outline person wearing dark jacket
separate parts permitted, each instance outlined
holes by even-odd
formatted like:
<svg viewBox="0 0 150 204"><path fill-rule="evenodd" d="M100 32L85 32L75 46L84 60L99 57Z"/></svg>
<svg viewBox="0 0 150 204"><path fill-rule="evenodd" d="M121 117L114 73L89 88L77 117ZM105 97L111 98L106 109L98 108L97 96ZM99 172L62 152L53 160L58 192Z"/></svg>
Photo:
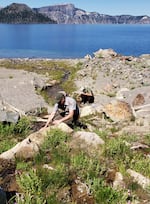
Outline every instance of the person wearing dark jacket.
<svg viewBox="0 0 150 204"><path fill-rule="evenodd" d="M83 89L80 95L81 101L81 103L85 103L83 104L88 103L94 103L94 96L93 91L89 88L83 88Z"/></svg>

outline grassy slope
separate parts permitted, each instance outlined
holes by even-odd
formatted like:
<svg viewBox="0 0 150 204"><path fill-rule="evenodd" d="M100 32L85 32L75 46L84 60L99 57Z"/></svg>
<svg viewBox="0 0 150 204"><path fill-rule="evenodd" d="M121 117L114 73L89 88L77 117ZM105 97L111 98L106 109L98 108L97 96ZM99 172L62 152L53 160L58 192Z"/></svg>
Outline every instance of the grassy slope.
<svg viewBox="0 0 150 204"><path fill-rule="evenodd" d="M99 131L97 126L95 127L95 131L100 137L104 139L105 144L99 155L97 151L89 155L86 150L78 150L73 151L68 147L71 139L70 135L68 135L58 130L55 130L49 133L47 140L43 145L39 154L31 161L26 162L22 161L17 161L17 169L24 173L18 178L18 182L21 188L24 193L25 197L23 202L19 201L18 203L22 203L26 204L30 202L35 203L43 203L47 200L48 204L53 203L76 203L72 200L73 196L71 193L69 200L65 195L63 202L60 194L61 191L72 192L72 183L76 177L78 178L89 187L92 198L97 203L109 203L113 204L120 203L126 203L127 197L127 191L131 190L131 198L134 202L137 198L141 203L145 200L149 200L149 189L143 191L140 186L132 180L126 172L128 168L130 168L142 174L148 178L150 174L150 165L149 158L146 157L146 152L138 151L131 151L129 147L124 144L134 142L141 140L140 136L132 135L125 135L115 136L114 132L116 131L115 126L112 128L106 128L105 131ZM70 73L67 81L63 84L64 90L70 93L75 89L73 82L76 71L80 68L78 65L72 66L64 61L46 61L42 60L32 61L20 61L8 60L0 61L0 66L3 67L15 69L22 69L48 75L51 80L56 79L59 83L66 72ZM19 125L14 127L0 125L0 140L1 152L5 151L29 134L30 130L30 122L28 119L24 119ZM112 187L113 176L110 177L109 170L118 171L123 174L125 183L125 190L114 190ZM149 145L150 143L150 135L142 136L142 142ZM55 169L53 171L47 170L41 167L46 163ZM94 127L93 121L88 118L88 123Z"/></svg>

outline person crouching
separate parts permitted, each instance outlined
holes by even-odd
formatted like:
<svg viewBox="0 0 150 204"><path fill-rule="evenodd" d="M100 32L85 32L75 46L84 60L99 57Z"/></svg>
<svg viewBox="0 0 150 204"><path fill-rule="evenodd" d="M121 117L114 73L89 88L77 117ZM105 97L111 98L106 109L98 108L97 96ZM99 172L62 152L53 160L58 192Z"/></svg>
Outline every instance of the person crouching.
<svg viewBox="0 0 150 204"><path fill-rule="evenodd" d="M62 122L64 122L71 127L72 127L77 124L78 124L79 114L79 109L78 107L75 99L71 97L67 96L60 92L56 95L56 102L53 109L52 113L50 114L46 123L44 127L48 127L50 123L56 125Z"/></svg>

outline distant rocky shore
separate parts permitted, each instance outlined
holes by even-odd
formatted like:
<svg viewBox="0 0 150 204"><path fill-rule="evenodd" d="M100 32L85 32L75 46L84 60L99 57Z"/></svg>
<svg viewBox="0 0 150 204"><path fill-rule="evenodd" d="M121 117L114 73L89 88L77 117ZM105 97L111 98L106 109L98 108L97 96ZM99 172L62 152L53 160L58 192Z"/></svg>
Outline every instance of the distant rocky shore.
<svg viewBox="0 0 150 204"><path fill-rule="evenodd" d="M35 8L31 9L31 8L24 4L20 4L14 3L4 8L0 8L0 23L16 23L14 24L23 23L44 23L71 24L150 24L150 17L146 15L137 16L127 15L119 15L113 16L105 14L101 14L97 12L88 12L82 9L78 8L77 8L72 4L67 4L57 5L47 6L39 8Z"/></svg>

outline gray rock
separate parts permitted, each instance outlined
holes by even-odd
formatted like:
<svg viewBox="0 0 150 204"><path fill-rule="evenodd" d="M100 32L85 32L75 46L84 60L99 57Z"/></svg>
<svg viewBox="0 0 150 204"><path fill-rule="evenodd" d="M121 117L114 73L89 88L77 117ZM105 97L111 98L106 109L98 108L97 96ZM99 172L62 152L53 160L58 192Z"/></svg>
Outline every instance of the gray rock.
<svg viewBox="0 0 150 204"><path fill-rule="evenodd" d="M94 147L98 147L99 145L103 145L105 143L96 133L92 132L88 132L78 131L79 132L75 132L73 135L73 138L77 140L80 139L78 140L83 140L87 145L87 146L89 145Z"/></svg>
<svg viewBox="0 0 150 204"><path fill-rule="evenodd" d="M87 24L85 23L92 24L136 24L134 23L142 24L146 24L150 23L150 17L148 16L138 16L124 15L112 16L104 14L101 14L97 12L87 12L84 10L77 8L72 4L64 4L60 5L49 6L38 8L35 10L45 15L57 22L59 24Z"/></svg>
<svg viewBox="0 0 150 204"><path fill-rule="evenodd" d="M0 91L4 106L9 104L9 108L11 106L15 109L19 110L16 112L22 112L27 113L34 110L35 112L39 109L43 108L48 108L48 105L40 95L37 95L36 90L37 87L41 89L42 89L42 87L46 82L47 78L38 74L20 70L7 69L1 68L0 71L1 80L0 81Z"/></svg>
<svg viewBox="0 0 150 204"><path fill-rule="evenodd" d="M129 169L128 168L127 173L129 173L132 178L133 176L134 181L138 183L143 189L146 189L149 185L150 187L150 179L149 179L145 177L139 173L136 172L136 171Z"/></svg>
<svg viewBox="0 0 150 204"><path fill-rule="evenodd" d="M0 113L0 122L6 122L17 123L17 122L19 118L19 113L15 112L1 110Z"/></svg>

